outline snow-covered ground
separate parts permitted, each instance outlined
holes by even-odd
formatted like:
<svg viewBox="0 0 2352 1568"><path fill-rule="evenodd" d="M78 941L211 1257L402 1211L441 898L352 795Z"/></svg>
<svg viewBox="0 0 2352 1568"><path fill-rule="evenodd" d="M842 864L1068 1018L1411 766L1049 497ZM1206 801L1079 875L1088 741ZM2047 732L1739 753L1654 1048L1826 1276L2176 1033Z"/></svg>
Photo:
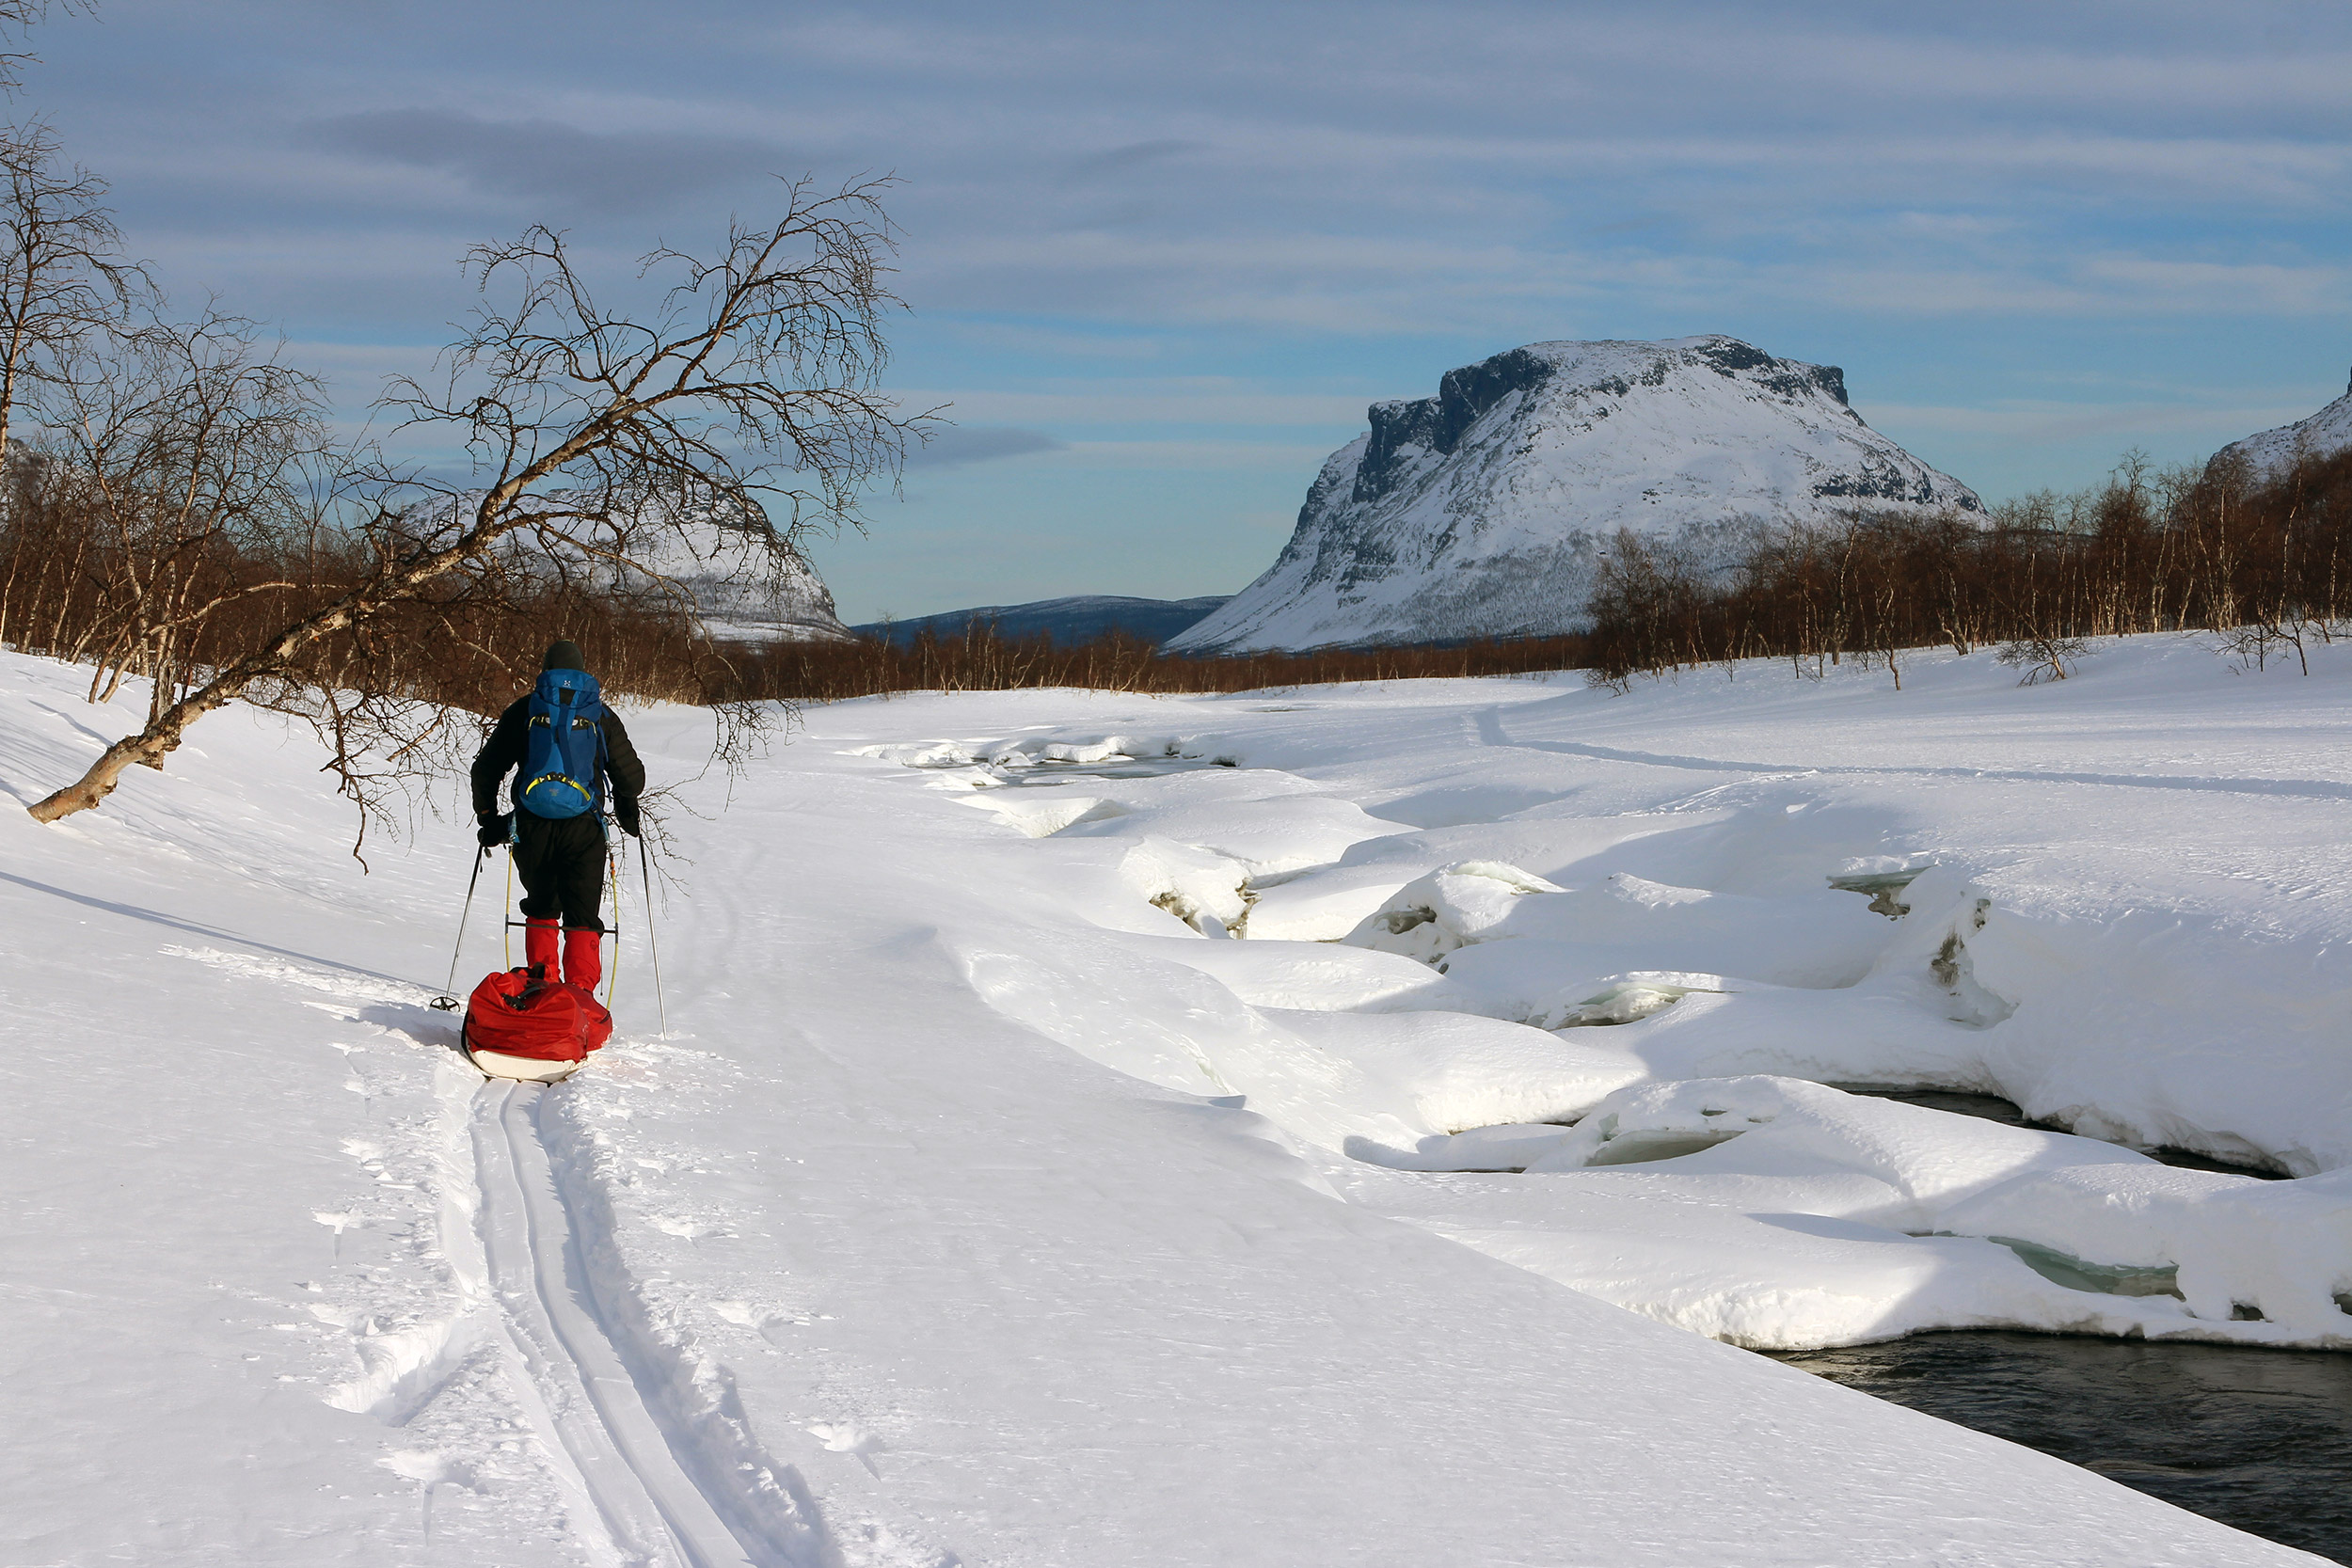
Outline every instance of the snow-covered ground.
<svg viewBox="0 0 2352 1568"><path fill-rule="evenodd" d="M1986 1323L2352 1348L2352 974L2344 816L2352 788L2352 647L2250 673L2184 640L2104 646L2068 682L2025 689L1985 655L1809 680L1763 665L1610 695L1565 677L1169 699L1061 692L925 697L826 707L750 776L687 785L682 884L660 911L673 1033L660 1038L631 894L612 1048L556 1089L481 1084L435 1011L471 843L452 824L357 863L310 741L246 710L208 719L165 774L136 773L104 809L47 829L0 810L0 1026L9 1207L0 1299L0 1562L926 1564L2223 1564L2311 1561L2031 1452L1876 1402L1726 1345L1812 1346ZM0 655L0 787L23 802L70 776L144 705L85 705L86 673ZM2100 1139L2017 1129L1843 1092L1830 1085L1983 1089ZM657 781L696 772L707 721L656 709L630 718ZM2274 1182L2163 1166L2122 1145L2184 1147L2293 1172ZM498 963L494 863L459 980Z"/></svg>

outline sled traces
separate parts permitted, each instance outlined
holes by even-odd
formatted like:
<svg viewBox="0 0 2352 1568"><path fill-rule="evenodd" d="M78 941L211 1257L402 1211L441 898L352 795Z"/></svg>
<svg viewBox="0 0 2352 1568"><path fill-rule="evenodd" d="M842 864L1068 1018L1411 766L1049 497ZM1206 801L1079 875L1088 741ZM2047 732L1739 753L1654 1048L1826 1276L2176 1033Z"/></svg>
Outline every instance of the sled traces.
<svg viewBox="0 0 2352 1568"><path fill-rule="evenodd" d="M483 1085L475 1100L471 1134L484 1200L479 1221L493 1293L524 1371L523 1400L551 1455L569 1460L584 1512L600 1521L609 1542L590 1542L592 1552L630 1568L782 1568L773 1559L751 1553L723 1524L680 1455L604 1324L587 1280L579 1240L537 1126L543 1085L495 1080Z"/></svg>

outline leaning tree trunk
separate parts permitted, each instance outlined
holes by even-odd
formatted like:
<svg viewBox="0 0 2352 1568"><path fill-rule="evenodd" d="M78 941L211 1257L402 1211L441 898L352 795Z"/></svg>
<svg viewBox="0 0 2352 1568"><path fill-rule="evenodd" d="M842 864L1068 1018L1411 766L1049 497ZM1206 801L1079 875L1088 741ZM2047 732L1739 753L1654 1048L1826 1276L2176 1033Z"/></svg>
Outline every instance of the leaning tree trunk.
<svg viewBox="0 0 2352 1568"><path fill-rule="evenodd" d="M230 700L234 692L223 692L215 696L210 688L174 705L138 733L113 743L78 781L58 790L26 809L35 819L47 824L73 813L97 807L115 788L124 769L135 763L160 769L165 757L179 746L188 726L203 713Z"/></svg>
<svg viewBox="0 0 2352 1568"><path fill-rule="evenodd" d="M230 702L258 681L288 674L294 669L297 655L402 596L404 593L447 570L479 543L469 539L465 546L448 548L420 562L388 571L375 580L350 591L314 614L282 629L270 642L216 671L209 682L159 712L142 730L109 746L81 778L26 808L35 820L46 823L98 805L117 785L123 769L135 763L161 769L164 758L179 746L187 728L200 716Z"/></svg>
<svg viewBox="0 0 2352 1568"><path fill-rule="evenodd" d="M414 594L420 587L472 559L529 520L513 506L528 486L603 441L611 413L493 489L477 507L473 527L453 543L423 555L386 564L314 613L280 629L266 644L217 669L210 681L163 710L139 732L109 746L81 778L26 808L35 820L47 823L99 805L116 787L125 768L137 763L159 769L196 719L235 699L256 682L294 674L299 654Z"/></svg>

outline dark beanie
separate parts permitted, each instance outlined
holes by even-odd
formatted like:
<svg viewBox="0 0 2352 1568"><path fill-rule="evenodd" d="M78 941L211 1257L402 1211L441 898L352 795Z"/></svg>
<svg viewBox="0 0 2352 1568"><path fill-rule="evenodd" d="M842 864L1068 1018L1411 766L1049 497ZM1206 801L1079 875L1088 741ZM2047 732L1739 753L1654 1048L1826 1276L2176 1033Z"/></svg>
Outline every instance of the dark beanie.
<svg viewBox="0 0 2352 1568"><path fill-rule="evenodd" d="M582 655L576 643L565 639L550 643L543 658L543 671L568 670L585 672L587 668Z"/></svg>

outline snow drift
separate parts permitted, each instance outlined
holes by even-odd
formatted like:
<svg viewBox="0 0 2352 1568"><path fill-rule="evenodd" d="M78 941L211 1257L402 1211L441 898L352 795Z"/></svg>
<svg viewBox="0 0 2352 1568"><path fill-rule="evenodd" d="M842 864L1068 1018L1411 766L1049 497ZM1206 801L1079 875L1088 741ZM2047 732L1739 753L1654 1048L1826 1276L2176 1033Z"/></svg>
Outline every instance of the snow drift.
<svg viewBox="0 0 2352 1568"><path fill-rule="evenodd" d="M1774 357L1731 337L1704 336L1662 341L1540 341L1446 373L1436 398L1374 404L1369 433L1331 455L1311 488L1292 538L1274 565L1232 600L1169 641L1172 651L1233 651L1559 632L1580 626L1595 566L1620 528L1718 555L1765 523L1825 517L1852 507L1982 510L1975 494L1868 427L1849 405L1841 370Z"/></svg>

